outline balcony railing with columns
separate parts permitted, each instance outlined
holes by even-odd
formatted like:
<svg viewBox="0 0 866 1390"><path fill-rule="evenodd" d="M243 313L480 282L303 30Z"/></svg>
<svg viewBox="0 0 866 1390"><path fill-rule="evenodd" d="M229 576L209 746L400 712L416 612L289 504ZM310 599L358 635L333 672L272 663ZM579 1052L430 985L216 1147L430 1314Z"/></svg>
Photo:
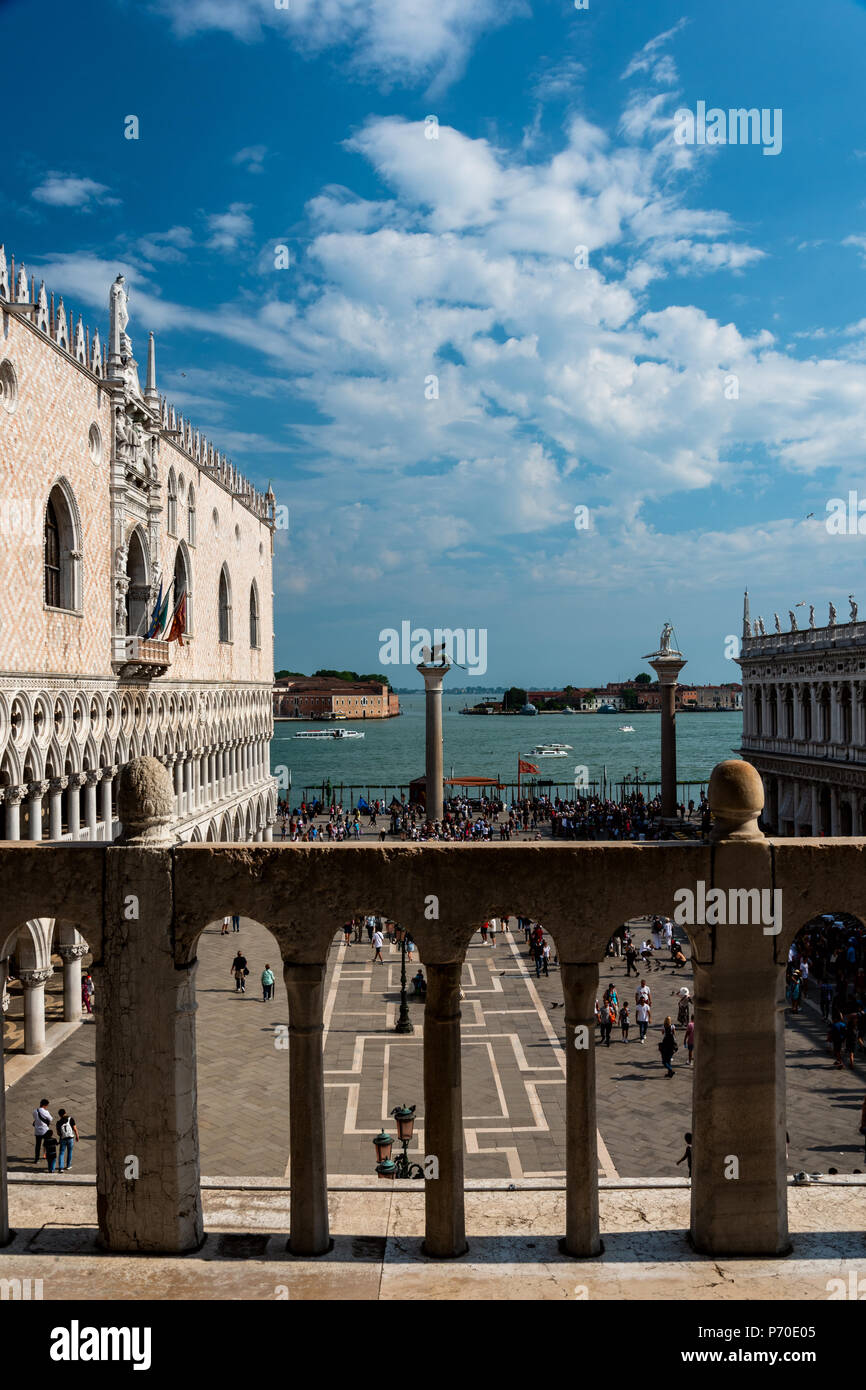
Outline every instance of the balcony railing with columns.
<svg viewBox="0 0 866 1390"><path fill-rule="evenodd" d="M687 925L694 967L696 1032L691 1236L697 1250L715 1255L782 1255L789 1250L785 1159L784 978L788 948L798 929L818 911L845 908L866 921L866 840L768 840L756 827L764 795L755 770L740 760L718 766L708 792L714 817L711 842L370 845L178 845L173 843L174 793L166 768L148 757L126 765L119 779L118 810L125 834L116 845L0 844L0 872L8 888L0 904L0 933L31 917L55 915L77 923L92 951L97 982L97 1194L101 1240L110 1251L183 1252L198 1248L203 1236L196 1101L195 974L197 942L205 926L233 910L256 920L272 931L283 961L290 1035L291 1252L310 1257L329 1249L322 1042L325 971L335 927L360 904L375 904L410 930L426 969L428 985L424 1019L424 1120L427 1151L438 1160L438 1177L425 1180L426 1254L457 1258L467 1247L464 1214L460 972L472 934L501 904L544 921L562 962L566 1067L566 1214L563 1250L578 1258L600 1251L593 1007L607 941L621 923L650 909L674 915L678 889L781 889L784 918L775 935L763 924ZM138 1177L127 1177L129 1155L138 1158ZM730 1181L730 1155L738 1158L739 1177ZM438 902L438 920L426 916L432 898Z"/></svg>

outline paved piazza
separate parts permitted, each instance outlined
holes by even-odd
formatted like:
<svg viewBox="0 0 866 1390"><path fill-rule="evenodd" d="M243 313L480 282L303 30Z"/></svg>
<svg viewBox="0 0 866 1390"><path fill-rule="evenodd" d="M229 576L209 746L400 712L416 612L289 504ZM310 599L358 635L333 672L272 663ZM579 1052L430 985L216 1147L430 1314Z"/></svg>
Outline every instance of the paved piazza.
<svg viewBox="0 0 866 1390"><path fill-rule="evenodd" d="M463 970L464 1101L467 1179L556 1177L564 1175L564 1075L562 997L558 969L538 980L517 932L505 932L492 949L475 936ZM288 1176L288 1053L279 1041L288 1016L277 969L277 1000L263 1004L258 979L264 964L279 965L274 940L264 928L243 918L240 933L223 937L215 924L202 937L197 974L199 1107L203 1174L211 1176ZM329 1176L373 1174L373 1137L397 1103L417 1104L419 1119L411 1154L423 1153L422 1004L409 1001L416 1034L399 1037L392 1032L399 1003L400 953L385 942L385 966L373 965L367 943L345 946L335 932L327 979L325 1064ZM668 1082L657 1056L658 1026L667 1011L675 1013L675 990L693 981L688 967L676 975L668 968L650 973L655 1025L642 1048L635 1037L624 1046L616 1029L610 1048L598 1048L599 1175L604 1178L684 1176L685 1167L676 1165L691 1118L691 1079L682 1047L675 1059L676 1076ZM853 1073L834 1071L824 1043L825 1028L814 1002L796 1019L788 1015L787 1044L789 1171L825 1172L833 1165L843 1175L866 1169L858 1128L866 1071L862 1062ZM95 1172L95 1075L93 1022L88 1020L40 1062L6 1054L10 1171L33 1171L31 1110L43 1095L75 1115L81 1136L72 1171ZM610 959L601 966L602 982L615 977L622 997L634 1001L635 978L626 981L624 961ZM236 996L229 967L239 944L249 961L248 993ZM14 1045L11 1025L7 1025L7 1046Z"/></svg>

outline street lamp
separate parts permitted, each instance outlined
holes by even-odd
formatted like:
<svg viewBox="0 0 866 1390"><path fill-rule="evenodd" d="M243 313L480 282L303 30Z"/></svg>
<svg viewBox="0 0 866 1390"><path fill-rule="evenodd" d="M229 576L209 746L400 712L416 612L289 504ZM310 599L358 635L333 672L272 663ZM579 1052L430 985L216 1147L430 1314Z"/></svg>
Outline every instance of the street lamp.
<svg viewBox="0 0 866 1390"><path fill-rule="evenodd" d="M401 951L401 974L400 1007L398 1019L394 1029L396 1034L409 1034L414 1033L414 1027L409 1016L406 983L406 954L407 932L405 928L397 926L394 931Z"/></svg>
<svg viewBox="0 0 866 1390"><path fill-rule="evenodd" d="M408 1107L404 1105L396 1107L390 1114L396 1119L398 1141L402 1144L403 1152L395 1161L390 1157L394 1138L383 1129L373 1140L377 1155L376 1173L380 1178L391 1179L419 1179L424 1177L424 1168L419 1164L408 1161L407 1150L414 1132L415 1106Z"/></svg>

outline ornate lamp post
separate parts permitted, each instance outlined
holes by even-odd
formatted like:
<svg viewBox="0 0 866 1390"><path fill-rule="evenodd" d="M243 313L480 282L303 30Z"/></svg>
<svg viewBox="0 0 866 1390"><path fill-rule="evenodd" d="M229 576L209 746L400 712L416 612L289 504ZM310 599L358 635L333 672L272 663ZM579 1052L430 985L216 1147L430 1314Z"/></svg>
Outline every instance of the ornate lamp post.
<svg viewBox="0 0 866 1390"><path fill-rule="evenodd" d="M413 1134L416 1106L397 1106L390 1114L396 1119L398 1141L402 1143L403 1151L395 1161L390 1157L394 1138L383 1129L373 1140L377 1155L376 1171L379 1178L392 1179L420 1179L424 1177L424 1169L420 1164L409 1162L407 1154L408 1146Z"/></svg>
<svg viewBox="0 0 866 1390"><path fill-rule="evenodd" d="M409 1016L406 983L406 951L407 933L405 928L399 926L395 929L401 952L401 976L400 1007L398 1019L394 1029L395 1033L402 1034L409 1034L414 1033L414 1027Z"/></svg>

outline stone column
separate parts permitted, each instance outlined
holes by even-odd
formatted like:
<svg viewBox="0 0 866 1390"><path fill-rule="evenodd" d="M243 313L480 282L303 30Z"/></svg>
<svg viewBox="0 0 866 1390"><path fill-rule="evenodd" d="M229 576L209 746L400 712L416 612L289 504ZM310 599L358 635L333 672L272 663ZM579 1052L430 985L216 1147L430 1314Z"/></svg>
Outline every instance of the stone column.
<svg viewBox="0 0 866 1390"><path fill-rule="evenodd" d="M178 819L182 819L184 814L183 797L183 764L182 757L179 753L174 759L173 769L174 777L174 790L176 810L176 815Z"/></svg>
<svg viewBox="0 0 866 1390"><path fill-rule="evenodd" d="M804 725L802 692L802 688L799 684L792 686L793 696L794 724L793 736L796 741L802 741L804 737Z"/></svg>
<svg viewBox="0 0 866 1390"><path fill-rule="evenodd" d="M56 948L63 962L63 1016L64 1022L78 1021L82 1014L81 985L81 962L88 949L86 944L59 944Z"/></svg>
<svg viewBox="0 0 866 1390"><path fill-rule="evenodd" d="M191 755L185 755L183 771L184 777L184 811L187 816L192 814L195 806L194 797L193 772L193 759Z"/></svg>
<svg viewBox="0 0 866 1390"><path fill-rule="evenodd" d="M776 935L764 933L764 923L742 922L696 928L697 944L694 952L696 1037L693 1102L693 1173L691 1203L691 1238L697 1251L715 1256L784 1254L789 1250L785 1161L784 955L776 962ZM752 765L732 759L715 767L707 793L713 815L713 888L720 888L729 900L730 889L771 889L773 860L756 824L764 797L760 779Z"/></svg>
<svg viewBox="0 0 866 1390"><path fill-rule="evenodd" d="M599 1231L598 1156L596 1108L595 1020L594 1005L597 997L599 974L597 963L561 964L565 1011L566 1075L566 1234L564 1248L568 1254L581 1257L598 1254L602 1248Z"/></svg>
<svg viewBox="0 0 866 1390"><path fill-rule="evenodd" d="M830 697L830 743L835 745L842 742L841 729L841 704L838 684L834 681L830 685L829 689Z"/></svg>
<svg viewBox="0 0 866 1390"><path fill-rule="evenodd" d="M53 976L53 967L30 969L20 969L19 974L24 990L24 1055L39 1055L45 1050L45 983Z"/></svg>
<svg viewBox="0 0 866 1390"><path fill-rule="evenodd" d="M29 814L29 840L33 842L42 842L42 804L43 798L49 788L49 782L45 780L40 780L30 783L28 804Z"/></svg>
<svg viewBox="0 0 866 1390"><path fill-rule="evenodd" d="M437 1159L439 1177L425 1180L425 1229L424 1252L433 1257L458 1257L468 1249L465 1233L460 991L461 961L444 964L427 964L427 995L424 1014L424 1132L426 1152ZM439 685L441 710L441 678ZM430 785L428 764L428 796Z"/></svg>
<svg viewBox="0 0 866 1390"><path fill-rule="evenodd" d="M425 735L425 790L426 814L428 821L434 822L443 820L443 749L442 724L442 682L450 667L446 659L446 664L437 666L422 664L416 668L424 679L425 691L426 730Z"/></svg>
<svg viewBox="0 0 866 1390"><path fill-rule="evenodd" d="M112 783L117 774L118 769L115 765L104 768L101 787L102 817L104 827L103 836L106 843L113 840L113 814Z"/></svg>
<svg viewBox="0 0 866 1390"><path fill-rule="evenodd" d="M183 967L176 961L172 933L174 907L171 851L174 799L170 776L158 760L143 756L123 767L117 784L118 815L124 830L119 840L105 850L104 944L96 995L97 1165L97 1210L101 1242L112 1251L180 1253L198 1248L203 1238L196 1111L194 962ZM137 897L137 916L130 921L125 907L131 891Z"/></svg>
<svg viewBox="0 0 866 1390"><path fill-rule="evenodd" d="M97 843L97 786L100 780L100 772L91 770L86 773L85 804L85 815L89 833L90 843Z"/></svg>
<svg viewBox="0 0 866 1390"><path fill-rule="evenodd" d="M263 833L264 841L268 842L272 842L273 838L273 825L269 823L269 824L265 826Z"/></svg>
<svg viewBox="0 0 866 1390"><path fill-rule="evenodd" d="M0 1247L9 1243L10 1235L8 1212L7 1170L5 1090L3 1033L5 1014L9 1006L9 997L5 990L6 978L4 967L0 980L0 1056Z"/></svg>
<svg viewBox="0 0 866 1390"><path fill-rule="evenodd" d="M284 963L284 975L289 1007L290 1121L290 1163L291 1197L289 1250L296 1255L312 1256L326 1253L331 1247L328 1222L323 1053L323 1010L325 965Z"/></svg>
<svg viewBox="0 0 866 1390"><path fill-rule="evenodd" d="M839 789L835 786L831 786L830 791L830 835L835 837L841 833L840 828L840 796Z"/></svg>
<svg viewBox="0 0 866 1390"><path fill-rule="evenodd" d="M50 780L49 813L49 840L58 842L62 837L62 795L68 784L68 777L57 777Z"/></svg>
<svg viewBox="0 0 866 1390"><path fill-rule="evenodd" d="M71 773L68 778L69 784L67 798L67 811L68 829L71 839L77 842L80 838L80 790L84 782L85 778L83 773Z"/></svg>
<svg viewBox="0 0 866 1390"><path fill-rule="evenodd" d="M20 786L10 786L5 789L4 803L6 808L5 823L5 839L9 841L20 840L20 806L24 793L24 788Z"/></svg>
<svg viewBox="0 0 866 1390"><path fill-rule="evenodd" d="M658 676L661 702L661 779L662 817L667 818L676 818L677 794L676 739L675 710L677 679L687 660L680 653L672 651L669 646L665 647L663 634L663 644L659 651L645 657ZM665 630L670 641L670 629L668 625Z"/></svg>
<svg viewBox="0 0 866 1390"><path fill-rule="evenodd" d="M812 783L810 788L811 796L812 817L811 836L816 837L820 836L821 831L820 816L820 805L818 787L816 783Z"/></svg>

